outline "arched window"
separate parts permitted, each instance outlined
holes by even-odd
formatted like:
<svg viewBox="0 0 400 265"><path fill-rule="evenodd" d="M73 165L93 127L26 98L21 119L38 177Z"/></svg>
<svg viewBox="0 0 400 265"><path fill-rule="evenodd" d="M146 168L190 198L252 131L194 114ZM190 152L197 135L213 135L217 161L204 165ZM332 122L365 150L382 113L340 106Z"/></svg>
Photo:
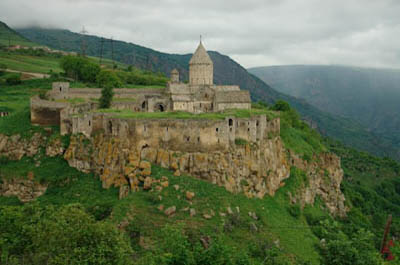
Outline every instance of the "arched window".
<svg viewBox="0 0 400 265"><path fill-rule="evenodd" d="M229 126L233 126L233 121L234 120L230 119L228 120Z"/></svg>

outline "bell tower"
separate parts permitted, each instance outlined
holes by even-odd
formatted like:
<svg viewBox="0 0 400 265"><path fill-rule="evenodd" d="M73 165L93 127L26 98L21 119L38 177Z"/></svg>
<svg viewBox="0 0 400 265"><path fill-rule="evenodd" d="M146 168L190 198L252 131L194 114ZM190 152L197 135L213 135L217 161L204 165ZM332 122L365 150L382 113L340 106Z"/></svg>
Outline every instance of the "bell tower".
<svg viewBox="0 0 400 265"><path fill-rule="evenodd" d="M199 45L192 57L189 63L189 85L213 85L213 63L203 45L201 39Z"/></svg>

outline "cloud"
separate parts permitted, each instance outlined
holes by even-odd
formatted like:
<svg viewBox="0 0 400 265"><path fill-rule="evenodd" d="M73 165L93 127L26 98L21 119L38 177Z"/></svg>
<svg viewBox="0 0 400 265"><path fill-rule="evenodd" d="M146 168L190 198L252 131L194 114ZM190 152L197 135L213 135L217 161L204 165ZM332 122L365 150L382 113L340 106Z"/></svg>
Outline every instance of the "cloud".
<svg viewBox="0 0 400 265"><path fill-rule="evenodd" d="M149 0L143 1L133 0L34 0L0 0L0 19L13 27L38 26L69 29L78 33L84 25L91 35L98 35L131 42L168 53L193 53L201 34L207 48L230 56L246 67L266 65L297 64L337 64L363 66L400 68L400 15L400 3L396 0L367 1L363 0L245 0L233 0L229 1L215 0Z"/></svg>

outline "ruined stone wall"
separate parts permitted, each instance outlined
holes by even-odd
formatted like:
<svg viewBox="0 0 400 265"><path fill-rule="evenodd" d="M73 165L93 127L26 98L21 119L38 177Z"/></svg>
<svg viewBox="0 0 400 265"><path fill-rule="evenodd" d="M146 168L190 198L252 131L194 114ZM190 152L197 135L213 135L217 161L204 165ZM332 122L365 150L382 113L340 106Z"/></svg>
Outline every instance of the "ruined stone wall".
<svg viewBox="0 0 400 265"><path fill-rule="evenodd" d="M279 119L268 121L265 115L261 115L250 118L242 118L228 117L224 120L180 119L131 119L115 118L111 114L93 113L83 113L72 118L72 133L82 133L88 136L99 130L104 131L105 135L131 138L141 142L143 146L148 145L159 146L169 150L180 151L186 151L201 150L205 151L222 150L228 150L235 140L239 138L248 142L255 142L264 141L268 136L268 132L274 132L277 136L279 133Z"/></svg>
<svg viewBox="0 0 400 265"><path fill-rule="evenodd" d="M63 135L75 132L82 131L83 134L85 132L83 131L87 129L77 129L77 124L81 121L75 117L74 119L74 116L81 116L84 120L84 116L91 112L92 110L97 108L97 104L95 103L81 103L83 104L71 105L70 105L60 111L60 131L61 135ZM75 125L75 130L73 127L74 123Z"/></svg>
<svg viewBox="0 0 400 265"><path fill-rule="evenodd" d="M41 99L37 96L31 98L30 102L31 112L31 123L39 125L60 125L60 111L68 106L70 104L63 102L57 102L45 100Z"/></svg>

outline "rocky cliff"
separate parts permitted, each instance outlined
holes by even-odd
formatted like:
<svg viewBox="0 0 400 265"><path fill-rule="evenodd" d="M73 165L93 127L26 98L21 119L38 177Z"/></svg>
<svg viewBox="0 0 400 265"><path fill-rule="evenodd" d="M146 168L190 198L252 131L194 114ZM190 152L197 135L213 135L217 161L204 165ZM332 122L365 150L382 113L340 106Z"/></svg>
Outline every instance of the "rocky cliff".
<svg viewBox="0 0 400 265"><path fill-rule="evenodd" d="M321 154L308 162L284 148L281 138L276 136L262 142L258 145L245 143L232 145L228 151L196 152L184 152L140 145L133 139L108 136L100 133L90 138L80 135L71 136L68 148L64 149L59 138L49 140L39 134L35 134L30 141L22 139L18 136L10 136L0 135L0 155L15 160L21 159L25 155L34 157L42 146L48 156L63 155L70 165L84 172L94 172L99 175L105 189L114 186L120 188L121 198L130 191L136 191L145 186L150 187L152 183L151 172L151 162L172 170L177 175L188 174L224 187L231 192L242 192L249 197L262 198L266 195L273 196L278 189L285 185L284 181L290 177L291 167L295 167L305 172L308 180L293 194L289 194L293 203L298 203L302 205L314 203L316 196L320 196L332 214L343 216L347 210L344 204L345 196L341 193L340 186L343 176L339 158L333 154L327 153ZM15 179L10 182L3 182L3 190L18 196L18 188L6 188L16 184L30 186ZM32 193L39 194L45 190L41 187L39 193L32 188Z"/></svg>
<svg viewBox="0 0 400 265"><path fill-rule="evenodd" d="M285 149L279 136L261 142L260 146L253 144L233 145L228 151L196 152L184 152L139 145L133 139L106 136L101 133L89 139L82 135L72 136L70 144L64 156L71 166L85 172L93 171L99 174L105 188L112 186L120 187L121 192L125 192L129 188L133 191L137 190L150 180L151 169L150 162L175 171L175 175L185 173L224 187L231 192L243 192L246 196L262 198L267 194L273 196L278 189L284 185L284 180L290 177L290 170L292 166L299 168L305 172L308 181L297 191L295 195L291 195L293 203L310 204L314 203L316 196L320 196L331 213L335 215L345 215L346 209L344 202L345 198L340 189L340 184L343 177L343 171L340 166L340 159L333 154L325 153L320 155L310 162L305 161L294 154Z"/></svg>

